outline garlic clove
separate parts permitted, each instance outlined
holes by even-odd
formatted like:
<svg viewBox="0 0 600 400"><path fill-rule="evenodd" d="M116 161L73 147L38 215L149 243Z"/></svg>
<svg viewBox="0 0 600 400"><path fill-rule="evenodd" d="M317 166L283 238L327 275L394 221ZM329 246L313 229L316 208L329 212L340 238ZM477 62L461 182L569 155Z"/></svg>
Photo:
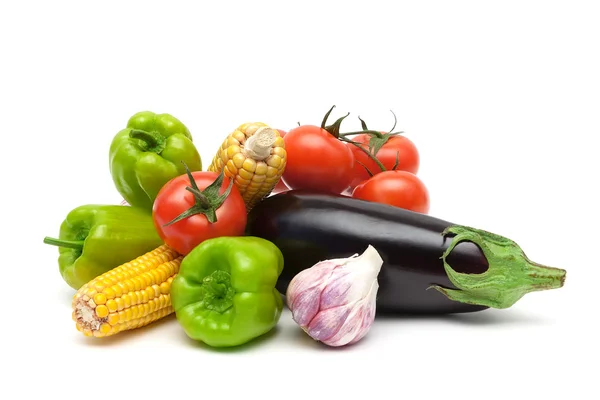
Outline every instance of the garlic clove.
<svg viewBox="0 0 600 400"><path fill-rule="evenodd" d="M292 313L293 320L314 339L331 346L341 346L357 342L366 335L374 321L376 308L376 297L379 286L377 280L383 261L376 249L370 246L360 255L356 254L347 258L322 261L296 275L291 281L286 293L287 303Z"/></svg>
<svg viewBox="0 0 600 400"><path fill-rule="evenodd" d="M319 311L319 302L314 300L319 298L321 293L321 287L317 286L318 287L313 287L305 291L301 292L296 296L291 304L292 316L297 323L302 326L308 326L311 320L316 316Z"/></svg>
<svg viewBox="0 0 600 400"><path fill-rule="evenodd" d="M344 324L348 317L352 312L354 304L350 303L342 306L320 311L310 322L306 331L313 339L324 342L336 335Z"/></svg>
<svg viewBox="0 0 600 400"><path fill-rule="evenodd" d="M352 314L350 314L344 324L340 329L337 334L327 340L326 344L333 346L341 346L356 343L366 335L374 321L376 312L376 296L378 288L378 282L373 282L372 288L368 296L360 301L360 304L354 307Z"/></svg>

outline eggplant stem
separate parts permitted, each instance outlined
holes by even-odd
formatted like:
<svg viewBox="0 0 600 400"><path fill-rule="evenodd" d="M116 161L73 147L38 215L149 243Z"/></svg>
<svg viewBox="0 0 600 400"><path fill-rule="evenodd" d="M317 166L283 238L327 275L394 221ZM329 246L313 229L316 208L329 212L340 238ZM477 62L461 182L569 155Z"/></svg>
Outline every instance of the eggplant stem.
<svg viewBox="0 0 600 400"><path fill-rule="evenodd" d="M450 289L437 286L431 286L452 300L469 304L481 305L493 308L504 309L513 305L527 293L559 288L563 286L566 276L566 270L546 266L533 262L527 258L522 249L512 240L492 233L465 226L454 225L444 230L443 235L454 234L451 244L442 255L445 270L450 281L458 289ZM477 245L483 252L490 266L486 272L479 274L458 273L447 263L446 258L461 241L468 241Z"/></svg>

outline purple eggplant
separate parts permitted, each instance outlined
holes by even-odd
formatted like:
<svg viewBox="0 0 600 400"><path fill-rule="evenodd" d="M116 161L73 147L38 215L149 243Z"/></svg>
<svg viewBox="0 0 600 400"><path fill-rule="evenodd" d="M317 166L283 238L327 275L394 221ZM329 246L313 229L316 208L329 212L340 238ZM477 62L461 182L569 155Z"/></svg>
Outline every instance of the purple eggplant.
<svg viewBox="0 0 600 400"><path fill-rule="evenodd" d="M377 314L443 314L479 311L488 308L506 308L511 306L526 293L563 287L566 270L539 265L529 260L519 246L510 239L485 231L452 223L435 217L387 205L355 199L346 196L312 193L292 190L268 197L254 207L249 214L246 234L270 240L279 247L284 256L284 267L276 288L284 295L292 278L301 271L323 260L348 257L362 253L370 244L378 251L384 261L378 279Z"/></svg>

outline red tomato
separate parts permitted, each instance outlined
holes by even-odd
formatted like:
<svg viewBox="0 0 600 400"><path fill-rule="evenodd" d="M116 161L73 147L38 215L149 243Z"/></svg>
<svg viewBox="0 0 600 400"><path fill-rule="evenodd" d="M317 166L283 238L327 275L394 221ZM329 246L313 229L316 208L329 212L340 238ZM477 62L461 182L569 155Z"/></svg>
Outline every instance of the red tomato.
<svg viewBox="0 0 600 400"><path fill-rule="evenodd" d="M422 181L415 174L405 171L399 171L385 171L373 176L356 187L352 193L352 197L358 199L386 204L413 211L425 214L429 213L430 202L428 190Z"/></svg>
<svg viewBox="0 0 600 400"><path fill-rule="evenodd" d="M287 154L287 163L282 178L285 184L291 189L302 189L325 193L341 193L349 187L352 176L352 169L354 165L354 158L351 150L346 145L324 129L313 125L303 125L289 131L284 138Z"/></svg>
<svg viewBox="0 0 600 400"><path fill-rule="evenodd" d="M178 221L170 225L164 226L197 203L193 194L185 188L191 186L189 177L185 174L171 180L164 185L159 192L154 203L152 213L155 226L159 235L165 243L182 255L186 255L199 244L208 239L223 236L240 236L244 234L247 221L247 213L244 201L237 187L233 185L229 194L225 200L216 210L216 222L210 223L205 214L195 214ZM218 174L213 172L196 171L191 173L195 182L201 192L218 178ZM219 193L220 196L225 192L229 184L229 178L224 177Z"/></svg>
<svg viewBox="0 0 600 400"><path fill-rule="evenodd" d="M414 143L404 136L399 135L395 136L391 136L383 146L378 151L376 157L384 166L388 170L392 170L396 162L396 158L398 154L398 165L395 170L407 171L417 175L420 163L420 159L418 150ZM358 185L369 178L369 174L359 162L365 165L374 175L382 172L381 168L366 154L355 145L348 143L355 157L355 163L353 173L354 177L350 185L350 190L354 189ZM367 134L363 134L350 138L356 142L361 143L363 148L368 150L369 141L371 137Z"/></svg>
<svg viewBox="0 0 600 400"><path fill-rule="evenodd" d="M288 191L289 189L282 179L280 179L275 187L271 193L273 195L282 192ZM281 137L286 137L284 136L288 133L286 131L279 129L275 129L280 133Z"/></svg>

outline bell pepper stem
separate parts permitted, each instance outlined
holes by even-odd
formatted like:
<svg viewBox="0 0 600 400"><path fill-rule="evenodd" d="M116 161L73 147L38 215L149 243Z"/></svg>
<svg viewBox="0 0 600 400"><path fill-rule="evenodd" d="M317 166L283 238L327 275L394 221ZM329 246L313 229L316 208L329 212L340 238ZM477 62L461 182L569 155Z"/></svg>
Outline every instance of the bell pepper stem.
<svg viewBox="0 0 600 400"><path fill-rule="evenodd" d="M132 138L141 140L144 144L145 150L149 152L153 152L159 154L164 150L165 146L165 140L163 136L156 132L145 131L143 130L134 129L130 131L129 136Z"/></svg>
<svg viewBox="0 0 600 400"><path fill-rule="evenodd" d="M47 244L61 247L74 249L81 250L83 249L84 242L83 240L75 241L58 239L50 237L45 237L44 239L44 243Z"/></svg>
<svg viewBox="0 0 600 400"><path fill-rule="evenodd" d="M231 285L231 278L228 272L221 270L217 270L204 278L202 285L204 292L203 300L207 309L220 313L223 313L233 306L233 299L235 295L235 291Z"/></svg>

